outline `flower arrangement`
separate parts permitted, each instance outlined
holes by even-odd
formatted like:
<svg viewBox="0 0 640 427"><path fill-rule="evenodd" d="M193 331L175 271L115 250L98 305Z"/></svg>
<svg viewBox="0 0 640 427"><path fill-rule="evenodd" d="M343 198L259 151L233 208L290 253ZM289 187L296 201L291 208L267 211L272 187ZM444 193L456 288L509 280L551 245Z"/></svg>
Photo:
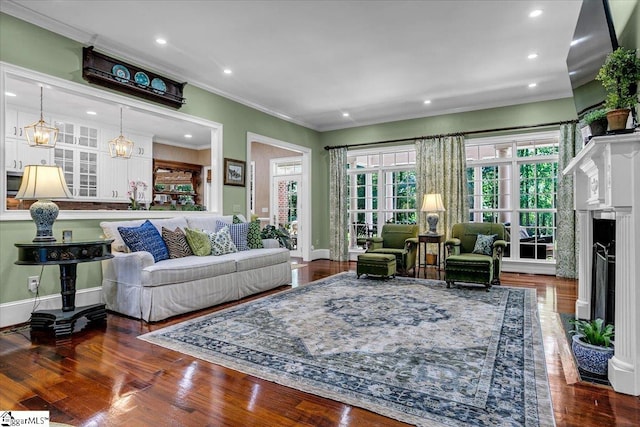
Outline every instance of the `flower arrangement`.
<svg viewBox="0 0 640 427"><path fill-rule="evenodd" d="M144 191L146 191L148 187L145 181L135 181L131 180L129 184L130 189L127 194L128 194L130 201L129 210L143 210L146 208L140 204L140 198L144 200ZM139 190L141 193L142 198L139 194Z"/></svg>

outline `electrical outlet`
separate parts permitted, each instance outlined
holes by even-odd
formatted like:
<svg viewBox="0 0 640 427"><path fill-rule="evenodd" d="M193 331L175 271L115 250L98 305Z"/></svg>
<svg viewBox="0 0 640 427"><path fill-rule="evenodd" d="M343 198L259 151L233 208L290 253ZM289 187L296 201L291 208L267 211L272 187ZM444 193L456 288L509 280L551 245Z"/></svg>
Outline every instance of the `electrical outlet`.
<svg viewBox="0 0 640 427"><path fill-rule="evenodd" d="M39 276L32 276L28 277L28 290L33 293L36 293L38 289L39 285Z"/></svg>
<svg viewBox="0 0 640 427"><path fill-rule="evenodd" d="M240 212L241 208L239 204L234 204L233 207L233 212Z"/></svg>

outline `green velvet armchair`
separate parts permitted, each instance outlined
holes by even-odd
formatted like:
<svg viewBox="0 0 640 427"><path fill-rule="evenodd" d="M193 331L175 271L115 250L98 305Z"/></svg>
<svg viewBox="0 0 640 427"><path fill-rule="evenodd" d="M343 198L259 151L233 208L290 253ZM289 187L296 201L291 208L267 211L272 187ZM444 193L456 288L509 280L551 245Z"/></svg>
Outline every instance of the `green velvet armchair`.
<svg viewBox="0 0 640 427"><path fill-rule="evenodd" d="M396 256L396 264L398 273L406 275L410 269L415 268L419 228L417 224L385 224L382 228L380 236L373 237L368 239L368 247L366 252L370 253L387 254L392 254Z"/></svg>
<svg viewBox="0 0 640 427"><path fill-rule="evenodd" d="M500 276L502 256L506 243L505 239L506 233L504 225L500 223L461 223L453 225L451 236L445 243L447 256L445 260L445 278L448 288L456 282L476 283L485 285L487 291L494 285L500 285Z"/></svg>

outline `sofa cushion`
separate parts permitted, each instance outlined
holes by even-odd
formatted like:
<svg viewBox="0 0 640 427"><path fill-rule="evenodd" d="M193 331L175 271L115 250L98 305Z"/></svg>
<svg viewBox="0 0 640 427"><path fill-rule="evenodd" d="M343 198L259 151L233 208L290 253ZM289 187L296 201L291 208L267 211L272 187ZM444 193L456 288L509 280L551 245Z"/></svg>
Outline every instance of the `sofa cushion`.
<svg viewBox="0 0 640 427"><path fill-rule="evenodd" d="M221 221L227 224L231 224L233 219L233 215L222 216L218 215L198 214L187 216L186 220L189 228L203 230L211 231L212 232L216 230L216 221Z"/></svg>
<svg viewBox="0 0 640 427"><path fill-rule="evenodd" d="M236 268L236 264L233 258L216 257L211 255L202 257L196 256L190 256L178 259L169 259L144 268L142 271L141 280L142 286L158 286L199 280L218 276L235 272Z"/></svg>
<svg viewBox="0 0 640 427"><path fill-rule="evenodd" d="M478 234L476 240L472 253L478 254L489 255L493 255L493 244L497 238L497 234L492 234L488 235L482 234Z"/></svg>
<svg viewBox="0 0 640 427"><path fill-rule="evenodd" d="M117 221L106 221L99 223L102 229L104 234L107 239L113 239L112 246L112 250L118 252L129 252L128 248L124 242L118 230L118 227L135 227L139 226L145 222L144 218L139 220ZM160 233L163 226L171 230L173 230L178 227L184 230L187 226L187 220L182 216L179 217L149 220L158 231Z"/></svg>
<svg viewBox="0 0 640 427"><path fill-rule="evenodd" d="M208 234L202 231L197 230L189 228L185 228L186 237L187 241L194 255L199 256L206 256L212 254L212 247L209 238Z"/></svg>
<svg viewBox="0 0 640 427"><path fill-rule="evenodd" d="M207 232L209 237L212 249L212 254L218 256L231 253L234 253L238 251L232 239L232 237L229 231L229 226L225 225L219 231L215 232Z"/></svg>
<svg viewBox="0 0 640 427"><path fill-rule="evenodd" d="M172 259L193 255L193 252L188 243L184 232L178 227L173 231L172 231L162 226L162 237L166 244L169 252L169 257Z"/></svg>
<svg viewBox="0 0 640 427"><path fill-rule="evenodd" d="M246 271L278 264L288 262L290 261L290 253L289 249L277 247L279 248L265 249L252 249L232 255L236 262L236 271Z"/></svg>
<svg viewBox="0 0 640 427"><path fill-rule="evenodd" d="M138 227L118 227L118 231L127 247L133 252L144 251L150 252L156 262L170 258L168 250L165 243L157 229L148 220Z"/></svg>
<svg viewBox="0 0 640 427"><path fill-rule="evenodd" d="M244 251L249 249L247 242L248 233L249 227L249 223L245 222L238 223L226 224L220 221L217 221L216 226L216 232L220 231L222 228L227 227L228 229L234 244L238 251Z"/></svg>

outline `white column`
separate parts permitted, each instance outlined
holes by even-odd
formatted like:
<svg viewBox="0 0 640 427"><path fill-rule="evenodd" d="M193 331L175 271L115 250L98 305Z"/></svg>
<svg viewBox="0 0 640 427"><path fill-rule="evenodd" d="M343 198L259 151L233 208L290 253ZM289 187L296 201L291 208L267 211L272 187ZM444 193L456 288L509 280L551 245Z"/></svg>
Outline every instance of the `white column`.
<svg viewBox="0 0 640 427"><path fill-rule="evenodd" d="M591 319L591 293L592 271L592 264L593 220L591 211L579 210L577 213L579 228L579 244L578 267L578 296L575 307L576 318L581 319Z"/></svg>
<svg viewBox="0 0 640 427"><path fill-rule="evenodd" d="M638 254L636 250L640 229L635 222L631 211L617 211L616 216L616 230L615 301L615 348L613 358L609 361L608 376L613 388L618 392L634 395L640 395L640 341L638 327L639 322L638 307L640 307L640 286L638 272Z"/></svg>

